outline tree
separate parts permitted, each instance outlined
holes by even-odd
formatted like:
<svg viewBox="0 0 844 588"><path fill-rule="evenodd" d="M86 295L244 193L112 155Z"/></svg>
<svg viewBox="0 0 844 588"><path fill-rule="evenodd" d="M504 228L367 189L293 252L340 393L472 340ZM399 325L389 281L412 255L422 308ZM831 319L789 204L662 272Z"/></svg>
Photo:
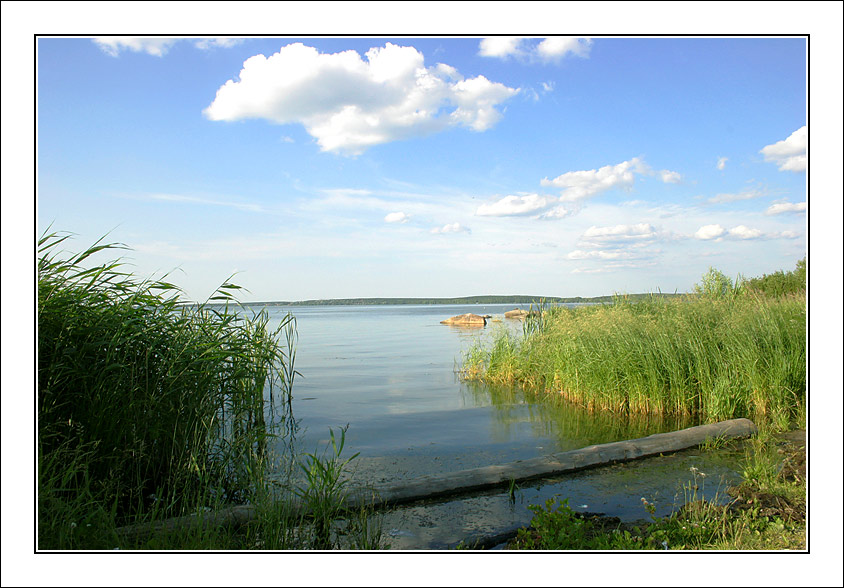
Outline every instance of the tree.
<svg viewBox="0 0 844 588"><path fill-rule="evenodd" d="M714 299L721 299L734 294L734 288L733 281L723 273L716 269L710 266L707 272L703 274L699 283L695 284L694 289L695 293L703 297Z"/></svg>

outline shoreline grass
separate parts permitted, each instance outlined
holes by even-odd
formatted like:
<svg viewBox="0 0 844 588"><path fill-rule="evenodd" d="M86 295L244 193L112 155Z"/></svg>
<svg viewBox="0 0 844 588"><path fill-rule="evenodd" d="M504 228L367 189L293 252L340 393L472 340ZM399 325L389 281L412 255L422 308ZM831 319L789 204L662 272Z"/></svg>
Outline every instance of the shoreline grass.
<svg viewBox="0 0 844 588"><path fill-rule="evenodd" d="M342 441L332 457L309 456L308 467L329 472L320 478L307 480L304 489L292 487L290 473L297 463L292 451L295 423L290 408L295 356L296 321L289 313L271 331L267 311L254 312L238 305L238 286L226 281L204 305L181 305L179 288L163 280L139 280L122 270L120 260L92 266L91 255L126 247L98 242L81 253L71 255L58 249L70 235L46 232L38 242L37 505L37 550L190 549L304 549L336 547L341 540L328 528L341 517L342 491L336 480L349 460L338 462ZM240 504L254 505L257 516L244 530L197 525L141 537L122 534L124 526L150 525L184 515L202 519L207 513ZM349 540L370 546L381 540L365 513L351 513ZM322 517L305 519L293 506L296 493L321 497ZM292 448L284 455L275 455L269 443Z"/></svg>
<svg viewBox="0 0 844 588"><path fill-rule="evenodd" d="M507 550L524 550L633 551L637 550L802 551L807 550L806 504L805 449L780 440L768 430L763 430L760 435L745 442L742 472L743 481L737 486L726 489L726 502L717 496L711 500L701 499L703 487L716 481L707 479L707 473L690 467L689 478L683 484L684 502L679 510L666 517L655 517L655 506L643 497L643 520L633 523L622 523L616 518L586 517L570 508L566 499L529 507L534 514L530 526L520 529L516 537L507 544Z"/></svg>
<svg viewBox="0 0 844 588"><path fill-rule="evenodd" d="M653 298L631 302L619 297L612 305L568 308L551 306L542 314L542 325L520 338L501 331L487 350L475 345L466 354L460 371L466 379L498 384L519 384L552 392L589 409L619 413L694 415L706 422L744 417L771 423L780 430L805 424L806 366L806 294L791 294L775 298L750 293L720 298L689 296L679 299Z"/></svg>

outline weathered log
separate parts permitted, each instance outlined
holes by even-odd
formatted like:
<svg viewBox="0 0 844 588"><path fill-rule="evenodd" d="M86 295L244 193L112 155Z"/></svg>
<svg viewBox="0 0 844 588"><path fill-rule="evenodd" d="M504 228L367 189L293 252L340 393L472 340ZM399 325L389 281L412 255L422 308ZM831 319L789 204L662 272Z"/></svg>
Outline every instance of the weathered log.
<svg viewBox="0 0 844 588"><path fill-rule="evenodd" d="M712 438L736 438L752 436L758 431L755 424L748 419L740 418L636 439L590 446L580 449L502 464L421 477L402 485L352 490L346 500L346 508L353 509L363 506L380 507L434 498L439 498L507 485L512 481L516 482L558 475L590 468L683 450L699 445ZM170 519L153 524L142 524L118 529L118 533L128 538L141 538L157 533L186 529L196 525L236 527L251 521L255 516L255 506L244 505L196 516L188 516ZM292 512L304 513L304 506L292 505Z"/></svg>
<svg viewBox="0 0 844 588"><path fill-rule="evenodd" d="M401 486L375 488L371 490L371 504L377 506L397 504L464 493L499 486L505 486L513 480L517 482L535 478L548 477L594 467L677 451L702 444L709 438L732 438L752 436L757 430L753 422L747 419L735 419L717 423L693 427L673 432L656 434L642 438L591 446L571 451L498 465L420 477Z"/></svg>

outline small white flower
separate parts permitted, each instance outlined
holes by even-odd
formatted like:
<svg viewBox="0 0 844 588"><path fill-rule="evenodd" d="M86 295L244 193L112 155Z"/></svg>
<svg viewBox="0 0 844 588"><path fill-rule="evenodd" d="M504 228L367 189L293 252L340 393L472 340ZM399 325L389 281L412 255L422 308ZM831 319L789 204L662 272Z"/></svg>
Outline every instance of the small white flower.
<svg viewBox="0 0 844 588"><path fill-rule="evenodd" d="M76 528L77 526L77 524L75 522L71 522L70 525L71 528Z"/></svg>
<svg viewBox="0 0 844 588"><path fill-rule="evenodd" d="M667 541L663 541L662 543L663 549L668 550L668 545Z"/></svg>

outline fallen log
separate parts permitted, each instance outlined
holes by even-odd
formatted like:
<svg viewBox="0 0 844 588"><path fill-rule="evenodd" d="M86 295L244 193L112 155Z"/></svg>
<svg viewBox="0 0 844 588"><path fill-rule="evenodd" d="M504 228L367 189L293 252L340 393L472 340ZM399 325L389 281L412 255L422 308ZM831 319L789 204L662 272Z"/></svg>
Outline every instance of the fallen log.
<svg viewBox="0 0 844 588"><path fill-rule="evenodd" d="M686 449L700 445L708 439L720 438L727 439L753 436L757 431L755 424L748 419L741 418L664 433L660 433L637 439L589 446L585 448L502 464L420 477L403 485L362 488L350 491L344 507L351 510L364 506L375 508L463 494L522 481L552 476ZM117 529L121 536L140 539L155 533L166 533L196 526L214 526L237 527L253 520L256 513L254 505L243 505L218 511L170 519L152 524L143 524ZM292 512L304 514L304 507L299 503L291 506Z"/></svg>
<svg viewBox="0 0 844 588"><path fill-rule="evenodd" d="M518 482L536 478L549 477L599 466L682 450L699 445L711 438L734 438L751 436L758 432L755 424L747 419L736 419L698 426L672 432L656 434L637 439L590 446L580 449L497 465L421 477L401 486L374 488L370 490L370 500L365 503L374 506L384 506L465 493L497 486L506 486L512 481Z"/></svg>

